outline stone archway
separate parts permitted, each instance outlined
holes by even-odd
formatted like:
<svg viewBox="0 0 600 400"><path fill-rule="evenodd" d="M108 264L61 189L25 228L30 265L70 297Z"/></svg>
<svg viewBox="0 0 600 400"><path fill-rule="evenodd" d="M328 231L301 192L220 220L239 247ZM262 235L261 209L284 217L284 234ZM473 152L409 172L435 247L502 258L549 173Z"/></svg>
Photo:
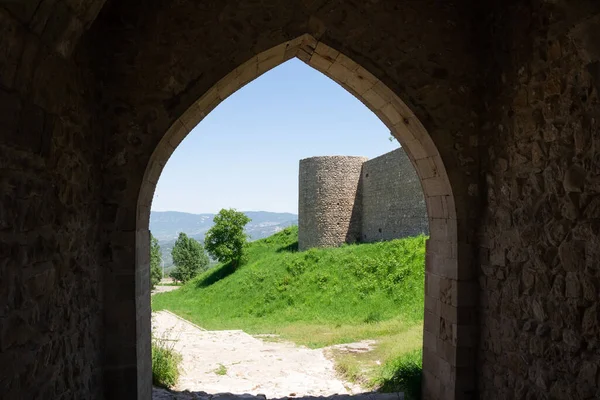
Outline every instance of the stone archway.
<svg viewBox="0 0 600 400"><path fill-rule="evenodd" d="M348 57L310 35L306 34L260 53L238 67L219 81L179 117L175 121L154 150L145 172L137 203L135 259L137 326L136 342L138 398L144 398L150 391L150 344L149 263L149 221L152 198L162 170L175 149L191 130L223 100L262 74L290 59L296 57L331 78L355 96L379 117L400 142L411 160L420 179L426 201L430 228L430 238L427 244L425 311L423 352L424 398L459 398L475 390L475 341L477 329L472 312L476 290L469 273L471 249L459 234L459 219L451 184L440 154L424 126L399 96L368 71Z"/></svg>

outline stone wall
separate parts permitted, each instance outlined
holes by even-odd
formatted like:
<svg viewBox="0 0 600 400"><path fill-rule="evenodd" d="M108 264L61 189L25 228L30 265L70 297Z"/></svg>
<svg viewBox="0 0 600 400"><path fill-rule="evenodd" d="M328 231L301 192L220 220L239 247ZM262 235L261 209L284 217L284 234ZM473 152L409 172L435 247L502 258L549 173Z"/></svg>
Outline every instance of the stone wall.
<svg viewBox="0 0 600 400"><path fill-rule="evenodd" d="M600 169L598 165L600 54L598 43L600 4L592 0L492 0L488 2L424 0L395 1L179 0L175 2L114 0L3 1L0 10L0 388L4 399L73 398L147 399L151 391L149 367L148 218L152 193L165 162L187 133L224 99L262 73L295 56L330 77L367 105L402 143L421 180L429 215L430 239L427 244L423 359L424 399L591 399L599 397L599 213Z"/></svg>
<svg viewBox="0 0 600 400"><path fill-rule="evenodd" d="M362 185L362 211L361 242L375 242L425 234L429 233L426 205L420 181L412 164L405 151L400 148L368 161L363 164L361 181Z"/></svg>
<svg viewBox="0 0 600 400"><path fill-rule="evenodd" d="M101 124L95 115L96 107L93 101L95 82L89 78L85 57L76 61L68 57L83 26L79 13L85 14L85 6L93 7L92 0L74 10L60 1L38 6L39 1L1 3L0 10L0 398L8 400L33 399L103 399L102 379L103 341L102 306L103 300L101 258L100 204L101 184Z"/></svg>
<svg viewBox="0 0 600 400"><path fill-rule="evenodd" d="M222 101L248 82L294 56L327 75L370 108L402 143L419 174L427 202L431 231L427 251L426 282L424 352L425 398L470 395L474 389L475 360L470 332L477 332L472 314L477 300L472 298L476 266L473 222L479 211L478 143L480 98L478 76L481 58L474 53L473 31L477 23L472 0L347 1L245 0L146 2L109 0L85 38L85 48L94 55L94 74L103 86L97 103L106 124L103 152L104 253L115 255L104 263L106 296L104 315L107 361L105 368L111 399L146 398L150 389L149 357L148 220L152 194L166 161L190 130Z"/></svg>
<svg viewBox="0 0 600 400"><path fill-rule="evenodd" d="M299 174L299 249L304 250L314 247L332 247L347 243L389 240L428 233L428 222L426 206L420 181L411 162L403 149L401 148L371 160L364 157L333 156L308 158L300 161Z"/></svg>
<svg viewBox="0 0 600 400"><path fill-rule="evenodd" d="M480 295L480 322L481 326L479 382L481 398L518 399L600 399L600 267L600 152L600 68L600 4L591 2L526 2L497 3L495 10L485 22L492 32L486 46L495 56L492 68L486 70L486 100L490 113L484 117L481 150L484 155L483 176L487 205L481 222Z"/></svg>
<svg viewBox="0 0 600 400"><path fill-rule="evenodd" d="M300 160L299 174L298 239L299 249L304 250L314 247L326 247L337 246L343 243L353 243L360 239L361 218L360 189L361 167L368 158L362 157L338 156L326 156L324 157L314 157Z"/></svg>

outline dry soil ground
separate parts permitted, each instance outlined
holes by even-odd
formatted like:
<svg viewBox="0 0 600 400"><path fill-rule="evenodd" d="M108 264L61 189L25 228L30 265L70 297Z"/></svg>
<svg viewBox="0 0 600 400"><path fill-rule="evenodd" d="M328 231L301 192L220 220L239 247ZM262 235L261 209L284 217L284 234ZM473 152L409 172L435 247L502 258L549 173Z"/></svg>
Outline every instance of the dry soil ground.
<svg viewBox="0 0 600 400"><path fill-rule="evenodd" d="M335 374L333 362L325 356L326 349L310 349L287 342L267 341L249 335L240 330L218 331L207 331L167 311L161 311L153 314L152 328L154 337L163 338L182 354L183 359L182 363L183 373L175 390L203 391L210 393L220 393L225 392L238 393L263 394L270 398L290 396L329 396L335 394L348 394L365 392L359 387L340 380ZM360 343L359 347L364 348L369 343Z"/></svg>

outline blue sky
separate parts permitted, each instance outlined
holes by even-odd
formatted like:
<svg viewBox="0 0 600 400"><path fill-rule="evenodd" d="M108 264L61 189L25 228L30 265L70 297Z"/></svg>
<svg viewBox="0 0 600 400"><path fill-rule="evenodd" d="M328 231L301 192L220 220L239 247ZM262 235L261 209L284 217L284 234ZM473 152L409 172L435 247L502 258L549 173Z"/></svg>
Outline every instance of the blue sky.
<svg viewBox="0 0 600 400"><path fill-rule="evenodd" d="M244 211L297 212L298 180L298 163L301 158L325 155L354 155L372 158L399 147L398 143L389 141L389 129L362 103L335 82L297 59L292 59L261 76L226 99L195 128L176 149L164 169L157 186L152 206L153 211L180 211L194 213L216 213L222 208L234 208Z"/></svg>

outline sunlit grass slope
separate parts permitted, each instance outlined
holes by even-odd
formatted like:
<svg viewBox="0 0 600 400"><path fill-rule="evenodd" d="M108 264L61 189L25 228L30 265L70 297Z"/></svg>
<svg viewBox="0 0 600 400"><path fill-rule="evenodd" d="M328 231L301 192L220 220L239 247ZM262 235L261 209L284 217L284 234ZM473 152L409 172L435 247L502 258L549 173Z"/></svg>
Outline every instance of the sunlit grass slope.
<svg viewBox="0 0 600 400"><path fill-rule="evenodd" d="M377 346L372 352L347 354L332 349L337 370L349 380L359 382L364 386L387 391L404 391L408 399L419 399L424 287L424 262L425 236L371 244L348 245L337 248L297 251L297 227L291 227L270 237L249 244L247 262L236 270L227 264L218 266L197 277L176 291L155 295L152 299L153 310L167 309L207 329L241 329L249 333L275 333L288 340L312 347L322 347L333 344L353 342L365 339L377 339Z"/></svg>
<svg viewBox="0 0 600 400"><path fill-rule="evenodd" d="M270 237L249 244L247 262L236 270L227 264L218 266L201 275L176 291L155 295L152 300L153 310L168 309L207 329L242 329L251 333L283 333L298 342L315 346L388 334L391 328L396 333L399 325L408 328L423 319L424 267L424 236L371 244L350 245L327 249L313 249L303 252L297 252L297 227L290 227ZM330 326L338 329L340 334L318 335L319 327ZM294 326L311 332L306 338L294 337ZM358 330L357 325L367 325Z"/></svg>

